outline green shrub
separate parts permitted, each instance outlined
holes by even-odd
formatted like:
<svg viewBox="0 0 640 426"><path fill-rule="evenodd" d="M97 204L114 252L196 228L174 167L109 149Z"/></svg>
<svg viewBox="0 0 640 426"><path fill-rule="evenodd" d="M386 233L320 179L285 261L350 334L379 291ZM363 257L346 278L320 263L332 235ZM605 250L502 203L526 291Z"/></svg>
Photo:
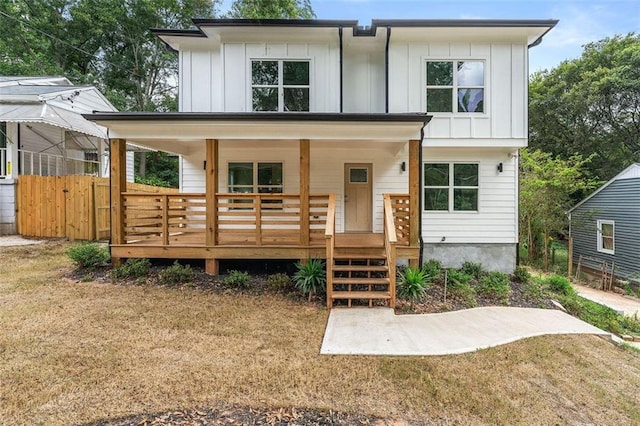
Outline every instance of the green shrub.
<svg viewBox="0 0 640 426"><path fill-rule="evenodd" d="M459 270L452 269L447 270L448 282L448 288L451 294L462 299L466 303L468 307L473 307L477 306L476 294L474 289L470 284L473 277Z"/></svg>
<svg viewBox="0 0 640 426"><path fill-rule="evenodd" d="M146 258L131 258L127 259L125 263L119 266L114 267L111 271L111 278L115 279L140 278L148 276L151 266L151 262Z"/></svg>
<svg viewBox="0 0 640 426"><path fill-rule="evenodd" d="M67 250L67 254L78 268L92 270L98 267L104 266L110 261L110 255L108 249L95 243L84 243L72 246Z"/></svg>
<svg viewBox="0 0 640 426"><path fill-rule="evenodd" d="M269 275L267 279L267 286L271 289L277 291L287 291L292 287L292 283L291 279L287 274L283 273L274 273L276 274Z"/></svg>
<svg viewBox="0 0 640 426"><path fill-rule="evenodd" d="M485 273L484 269L481 263L478 263L466 261L461 265L460 271L468 275L469 275L478 280L482 277Z"/></svg>
<svg viewBox="0 0 640 426"><path fill-rule="evenodd" d="M243 271L234 270L230 270L227 275L223 280L223 284L230 287L241 288L245 288L249 286L252 281L251 276L247 272Z"/></svg>
<svg viewBox="0 0 640 426"><path fill-rule="evenodd" d="M432 280L437 280L441 278L442 272L442 265L440 261L434 259L430 259L422 265L422 270L425 274L427 276Z"/></svg>
<svg viewBox="0 0 640 426"><path fill-rule="evenodd" d="M414 301L420 300L425 295L428 277L424 271L425 270L408 266L398 273L398 283L397 288L399 297L410 300L411 309L413 307Z"/></svg>
<svg viewBox="0 0 640 426"><path fill-rule="evenodd" d="M528 270L525 268L521 266L517 266L515 269L513 276L515 281L521 283L525 284L529 282L531 280L531 276Z"/></svg>
<svg viewBox="0 0 640 426"><path fill-rule="evenodd" d="M326 283L326 272L325 267L322 261L318 259L309 259L306 263L298 262L296 264L297 271L294 275L293 279L296 286L302 293L303 295L307 294L310 302L313 295L325 289Z"/></svg>
<svg viewBox="0 0 640 426"><path fill-rule="evenodd" d="M510 283L508 275L495 271L494 272L490 272L480 278L480 281L478 287L478 293L486 297L498 299L504 304L508 303L510 293L511 293Z"/></svg>
<svg viewBox="0 0 640 426"><path fill-rule="evenodd" d="M173 265L169 266L159 273L159 281L166 284L172 284L185 283L190 281L193 279L194 273L190 266L190 265L181 266L176 259Z"/></svg>
<svg viewBox="0 0 640 426"><path fill-rule="evenodd" d="M559 275L552 275L545 279L545 283L551 291L555 293L567 296L575 295L575 291L567 278Z"/></svg>

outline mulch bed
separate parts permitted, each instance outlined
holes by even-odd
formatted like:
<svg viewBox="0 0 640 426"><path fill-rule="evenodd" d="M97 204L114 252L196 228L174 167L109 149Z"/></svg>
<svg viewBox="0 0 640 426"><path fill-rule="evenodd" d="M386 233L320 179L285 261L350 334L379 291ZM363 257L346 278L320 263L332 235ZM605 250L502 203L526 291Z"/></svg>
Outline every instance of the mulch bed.
<svg viewBox="0 0 640 426"><path fill-rule="evenodd" d="M388 423L380 419L359 415L292 408L288 409L282 408L274 410L257 410L247 407L229 407L220 409L202 409L183 411L176 411L154 414L144 414L108 420L102 420L85 426L125 426L186 425L193 426L216 425L267 425L271 426L290 425L383 425Z"/></svg>

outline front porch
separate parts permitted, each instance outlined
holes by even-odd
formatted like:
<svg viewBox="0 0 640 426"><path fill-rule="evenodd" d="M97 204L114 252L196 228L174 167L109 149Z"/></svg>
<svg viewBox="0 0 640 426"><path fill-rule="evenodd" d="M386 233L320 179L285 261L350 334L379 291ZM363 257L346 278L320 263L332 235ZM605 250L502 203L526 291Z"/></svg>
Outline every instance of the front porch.
<svg viewBox="0 0 640 426"><path fill-rule="evenodd" d="M243 116L224 132L214 126L209 128L212 134L225 134L223 139L197 139L192 135L181 144L177 136L161 137L163 130L170 131L165 122L143 136L142 126L132 126L126 119L121 132L139 136L129 142L159 148L173 144L173 153L182 149L192 188L203 188L204 192L183 192L175 194L133 194L125 191L126 150L127 138L110 140L111 190L111 252L114 263L126 258L205 259L207 274L218 274L220 259L300 259L319 258L327 260L327 302L329 307L337 300L368 300L383 299L393 306L395 299L395 268L397 259L406 259L416 264L419 257L419 197L420 139L407 137L419 135L425 117L413 116L404 124L372 123L370 119L345 127L340 118L332 116L328 123L317 123L317 116L271 129L255 119L243 128L243 137L233 135L248 118ZM275 163L264 155L284 157L278 168L279 182L260 183L256 173L257 166ZM243 192L251 185L234 181L237 166L246 164L247 170L253 170L253 191ZM347 184L360 184L364 180L370 183L362 202L353 195L347 196ZM361 168L350 178L351 166L357 168L369 158L369 171L363 173ZM289 133L311 135L314 139L295 139ZM206 131L208 127L185 126L184 130ZM397 127L398 134L392 134L390 127ZM111 127L112 134L118 134L118 128ZM345 135L342 141L337 138L340 132ZM365 222L356 219L367 216Z"/></svg>

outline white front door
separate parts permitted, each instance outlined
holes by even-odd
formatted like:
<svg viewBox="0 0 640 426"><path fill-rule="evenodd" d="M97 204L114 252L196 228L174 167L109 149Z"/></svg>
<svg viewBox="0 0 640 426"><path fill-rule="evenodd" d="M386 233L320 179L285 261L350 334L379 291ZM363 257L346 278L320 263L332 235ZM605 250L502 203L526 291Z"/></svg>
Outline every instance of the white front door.
<svg viewBox="0 0 640 426"><path fill-rule="evenodd" d="M345 232L370 232L372 229L372 164L368 163L346 163L344 171L344 177L345 187L344 191L345 221Z"/></svg>

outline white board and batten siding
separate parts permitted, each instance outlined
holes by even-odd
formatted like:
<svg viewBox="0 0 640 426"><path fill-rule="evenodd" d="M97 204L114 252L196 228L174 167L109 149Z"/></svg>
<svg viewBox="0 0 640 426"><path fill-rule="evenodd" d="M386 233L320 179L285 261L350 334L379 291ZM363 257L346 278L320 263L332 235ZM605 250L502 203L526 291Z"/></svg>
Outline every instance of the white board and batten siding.
<svg viewBox="0 0 640 426"><path fill-rule="evenodd" d="M248 112L252 110L251 97L251 59L277 59L310 60L310 110L314 112L339 112L339 47L337 43L247 43L233 42L213 46L208 50L184 50L179 53L180 83L180 112Z"/></svg>
<svg viewBox="0 0 640 426"><path fill-rule="evenodd" d="M428 146L509 146L522 147L526 146L527 130L527 91L528 55L527 46L523 43L497 42L499 43L447 42L420 43L416 42L396 42L391 41L389 51L389 112L400 112L426 111L426 61L431 60L453 60L483 61L485 78L485 113L433 113L433 118L425 129L425 141Z"/></svg>
<svg viewBox="0 0 640 426"><path fill-rule="evenodd" d="M373 163L373 232L382 232L382 193L408 193L408 172L401 172L400 165L402 161L406 161L407 151L407 143L362 143L346 146L342 142L311 141L310 148L310 194L336 193L336 226L338 233L344 230L344 163ZM220 172L218 192L227 192L228 162L283 162L284 193L299 194L299 144L292 141L222 141L219 146L219 162ZM205 177L203 161L205 154L204 150L180 157L181 176L180 189L184 192L205 192Z"/></svg>
<svg viewBox="0 0 640 426"><path fill-rule="evenodd" d="M478 212L435 212L422 210L422 235L425 243L514 243L518 241L518 217L517 158L510 158L505 150L487 149L478 150L458 149L424 148L424 162L463 163L479 163ZM498 171L498 163L503 163L503 172Z"/></svg>

